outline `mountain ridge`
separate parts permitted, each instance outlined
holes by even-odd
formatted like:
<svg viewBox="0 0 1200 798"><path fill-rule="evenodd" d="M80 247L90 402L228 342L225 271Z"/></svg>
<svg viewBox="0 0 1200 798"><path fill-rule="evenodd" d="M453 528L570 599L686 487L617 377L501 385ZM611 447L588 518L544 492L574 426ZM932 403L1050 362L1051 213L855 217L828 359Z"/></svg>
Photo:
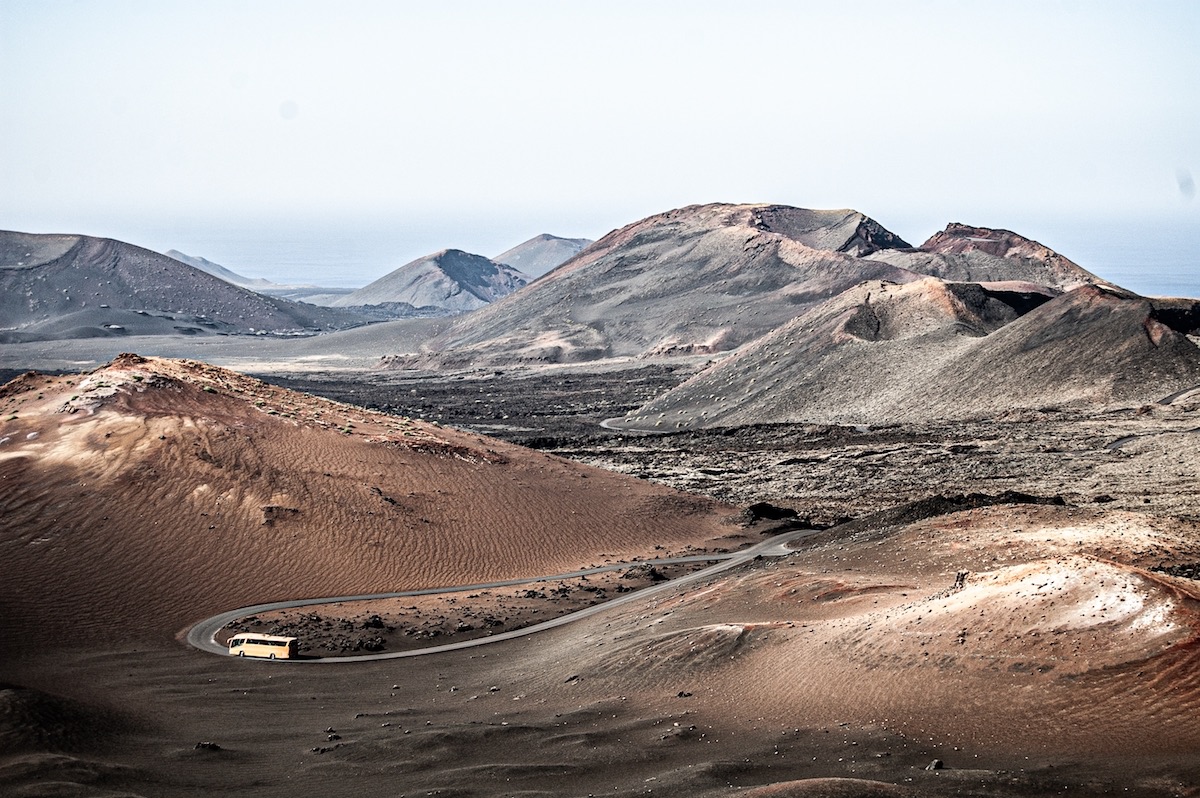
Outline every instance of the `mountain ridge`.
<svg viewBox="0 0 1200 798"><path fill-rule="evenodd" d="M466 317L426 344L420 356L395 359L394 364L445 367L513 363L578 362L613 357L644 357L723 353L737 349L863 281L910 282L952 267L960 282L1000 281L1050 286L1055 289L1103 281L1045 248L1008 246L1021 257L1003 258L987 252L927 252L913 246L857 210L810 210L774 204L715 204L687 206L648 217L613 231L518 293Z"/></svg>
<svg viewBox="0 0 1200 798"><path fill-rule="evenodd" d="M66 337L115 334L112 318L119 319L119 332L137 332L137 315L177 321L197 332L311 331L352 327L365 322L359 315L260 295L164 255L117 240L83 235L47 235L0 231L0 317L12 335L19 337L23 328L47 324L67 327Z"/></svg>

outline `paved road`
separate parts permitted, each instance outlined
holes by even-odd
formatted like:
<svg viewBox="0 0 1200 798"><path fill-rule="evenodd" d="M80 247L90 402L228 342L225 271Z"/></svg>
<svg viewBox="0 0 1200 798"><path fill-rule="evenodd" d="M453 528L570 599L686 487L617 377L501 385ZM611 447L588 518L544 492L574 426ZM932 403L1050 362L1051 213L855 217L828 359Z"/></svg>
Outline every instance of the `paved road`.
<svg viewBox="0 0 1200 798"><path fill-rule="evenodd" d="M286 661L300 664L321 663L350 663L422 656L466 649L533 634L580 620L632 601L641 600L655 593L705 579L758 557L778 557L792 553L788 543L816 534L822 530L803 529L781 534L736 553L668 558L622 563L553 575L410 591L294 600L261 604L236 609L209 618L194 625L187 634L187 643L203 651L227 655L229 650L215 641L216 634L231 621L258 613L323 604L480 590L572 578L644 565L659 565L716 561L715 565L663 583L626 594L620 597L533 625L488 636L412 650L332 657L307 657Z"/></svg>
<svg viewBox="0 0 1200 798"><path fill-rule="evenodd" d="M624 426L615 426L614 422L624 421L624 417L612 417L601 421L599 426L604 429L615 432L635 434L663 435L679 431L673 428L664 430L660 428L649 429Z"/></svg>

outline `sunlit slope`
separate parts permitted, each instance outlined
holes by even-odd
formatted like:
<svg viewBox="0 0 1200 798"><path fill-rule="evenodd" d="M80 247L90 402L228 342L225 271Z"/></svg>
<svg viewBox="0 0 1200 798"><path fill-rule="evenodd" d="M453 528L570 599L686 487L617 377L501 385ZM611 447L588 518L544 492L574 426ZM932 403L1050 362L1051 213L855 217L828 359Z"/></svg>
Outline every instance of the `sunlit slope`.
<svg viewBox="0 0 1200 798"><path fill-rule="evenodd" d="M190 361L149 360L127 355L87 376L22 376L0 394L0 622L4 636L21 647L64 632L86 639L116 634L161 636L221 610L262 601L410 589L561 572L608 559L652 554L657 546L678 549L729 534L721 505L485 438L289 392L231 372Z"/></svg>
<svg viewBox="0 0 1200 798"><path fill-rule="evenodd" d="M875 424L943 418L994 417L1015 410L1060 406L1094 410L1160 401L1200 383L1200 350L1187 335L1191 330L1186 315L1126 292L1088 285L1053 298L1034 286L964 284L926 278L905 284L864 283L787 324L626 416L619 426L663 431L698 427L786 421Z"/></svg>
<svg viewBox="0 0 1200 798"><path fill-rule="evenodd" d="M816 726L884 729L943 744L949 766L966 769L996 753L1050 757L1140 753L1157 757L1187 756L1200 742L1200 662L1196 656L1200 620L1197 582L1163 571L1200 559L1192 525L1166 518L1048 506L998 505L894 525L862 523L808 545L787 561L763 561L607 620L604 630L589 622L543 655L551 663L568 648L579 653L569 666L592 691L618 688L628 695L689 695L754 729ZM844 756L870 767L871 752L846 749ZM563 667L550 667L546 681L561 678Z"/></svg>
<svg viewBox="0 0 1200 798"><path fill-rule="evenodd" d="M908 274L889 265L856 258L857 253L904 243L868 218L853 211L814 211L765 205L706 205L689 207L644 219L605 236L568 262L516 294L468 316L428 344L426 361L449 365L494 362L570 362L617 356L725 352L768 332L818 302L869 278L905 279Z"/></svg>

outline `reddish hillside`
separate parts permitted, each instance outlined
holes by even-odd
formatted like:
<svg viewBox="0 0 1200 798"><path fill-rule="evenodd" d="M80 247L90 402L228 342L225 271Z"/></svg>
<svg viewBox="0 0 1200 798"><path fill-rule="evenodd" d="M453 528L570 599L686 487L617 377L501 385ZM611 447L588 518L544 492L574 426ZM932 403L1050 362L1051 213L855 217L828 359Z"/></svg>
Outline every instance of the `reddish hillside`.
<svg viewBox="0 0 1200 798"><path fill-rule="evenodd" d="M605 236L575 258L513 296L470 315L427 344L425 361L453 366L484 363L584 361L608 357L713 353L731 350L771 330L814 305L866 279L881 278L903 281L909 274L886 264L855 258L859 254L903 242L866 217L853 211L809 211L779 205L714 205L692 206L647 218Z"/></svg>
<svg viewBox="0 0 1200 798"><path fill-rule="evenodd" d="M147 360L129 354L87 376L46 377L30 374L3 387L0 399L0 628L10 657L69 630L80 641L112 636L168 638L184 625L219 611L260 601L388 591L554 573L617 558L651 554L657 545L681 548L728 534L720 506L708 501L484 438L290 392L225 370L187 361Z"/></svg>
<svg viewBox="0 0 1200 798"><path fill-rule="evenodd" d="M1063 291L1086 285L1110 285L1058 253L1039 243L1007 230L976 227L952 223L916 249L904 249L881 252L871 257L920 273L960 282L985 282L1024 281Z"/></svg>

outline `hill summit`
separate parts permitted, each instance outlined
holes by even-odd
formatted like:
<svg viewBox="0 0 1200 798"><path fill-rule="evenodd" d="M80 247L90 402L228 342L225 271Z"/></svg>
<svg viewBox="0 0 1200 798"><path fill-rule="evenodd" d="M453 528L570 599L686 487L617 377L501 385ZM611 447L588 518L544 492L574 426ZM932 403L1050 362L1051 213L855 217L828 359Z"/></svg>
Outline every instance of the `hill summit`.
<svg viewBox="0 0 1200 798"><path fill-rule="evenodd" d="M996 240L978 227L972 235L951 230L952 243L938 240L916 249L871 218L855 210L813 210L770 204L748 205L711 204L690 206L653 216L610 233L522 291L462 319L427 344L423 359L427 364L453 366L523 362L575 362L614 357L714 354L735 350L861 283L880 280L901 285L929 275L969 281L1022 281L1059 290L1102 281L1048 249L1006 233Z"/></svg>
<svg viewBox="0 0 1200 798"><path fill-rule="evenodd" d="M543 233L494 257L495 262L505 264L517 269L532 277L538 277L552 270L573 257L592 243L590 239L583 238L569 239Z"/></svg>
<svg viewBox="0 0 1200 798"><path fill-rule="evenodd" d="M404 303L417 308L435 307L451 313L460 313L481 308L511 293L529 282L529 277L516 269L481 256L454 249L446 249L412 261L358 290L331 303L336 307Z"/></svg>
<svg viewBox="0 0 1200 798"><path fill-rule="evenodd" d="M233 284L167 256L115 240L79 235L47 235L0 231L0 318L7 331L0 333L0 341L93 337L143 333L278 332L313 331L357 326L366 320L353 314L264 296Z"/></svg>

